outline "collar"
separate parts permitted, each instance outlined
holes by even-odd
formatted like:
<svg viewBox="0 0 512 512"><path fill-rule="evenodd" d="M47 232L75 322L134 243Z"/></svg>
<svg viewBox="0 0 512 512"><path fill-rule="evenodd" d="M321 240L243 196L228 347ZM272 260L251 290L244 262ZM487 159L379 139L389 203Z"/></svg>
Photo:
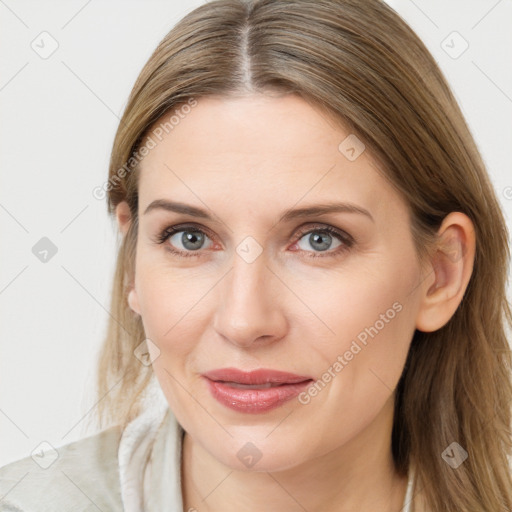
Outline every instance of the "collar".
<svg viewBox="0 0 512 512"><path fill-rule="evenodd" d="M118 452L119 472L121 496L125 512L159 512L163 510L182 510L181 477L181 454L184 431L170 409L162 392L157 389L147 402L144 412L127 425L121 436Z"/></svg>

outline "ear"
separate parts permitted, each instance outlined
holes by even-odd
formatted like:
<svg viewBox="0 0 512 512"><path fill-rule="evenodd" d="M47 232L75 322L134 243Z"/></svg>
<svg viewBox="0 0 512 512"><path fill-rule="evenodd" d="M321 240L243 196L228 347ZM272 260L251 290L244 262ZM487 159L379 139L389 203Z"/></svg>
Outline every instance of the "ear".
<svg viewBox="0 0 512 512"><path fill-rule="evenodd" d="M130 309L135 313L139 315L141 314L140 312L140 308L137 293L135 289L135 287L133 287L128 294L128 298L127 298Z"/></svg>
<svg viewBox="0 0 512 512"><path fill-rule="evenodd" d="M115 212L119 228L123 235L126 235L131 223L131 214L129 206L126 201L121 201L116 207Z"/></svg>
<svg viewBox="0 0 512 512"><path fill-rule="evenodd" d="M438 231L438 241L437 248L432 257L430 269L423 281L421 302L416 320L416 328L421 331L426 332L436 331L445 325L451 318L461 302L472 273L475 254L475 235L473 223L468 216L460 212L453 212L445 217Z"/></svg>
<svg viewBox="0 0 512 512"><path fill-rule="evenodd" d="M119 228L124 237L125 236L131 224L131 214L129 206L126 201L121 201L116 207L115 212ZM140 315L140 308L137 293L134 286L128 294L127 300L129 306L131 310Z"/></svg>

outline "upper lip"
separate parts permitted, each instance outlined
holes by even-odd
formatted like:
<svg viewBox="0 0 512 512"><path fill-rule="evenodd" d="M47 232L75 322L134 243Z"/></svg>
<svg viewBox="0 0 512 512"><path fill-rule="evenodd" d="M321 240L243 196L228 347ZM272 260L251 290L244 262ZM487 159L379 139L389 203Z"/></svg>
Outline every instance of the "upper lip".
<svg viewBox="0 0 512 512"><path fill-rule="evenodd" d="M312 380L310 376L301 376L287 372L263 368L251 371L244 371L234 368L224 368L212 370L201 375L211 380L216 381L233 382L242 384L257 385L269 383L289 384Z"/></svg>

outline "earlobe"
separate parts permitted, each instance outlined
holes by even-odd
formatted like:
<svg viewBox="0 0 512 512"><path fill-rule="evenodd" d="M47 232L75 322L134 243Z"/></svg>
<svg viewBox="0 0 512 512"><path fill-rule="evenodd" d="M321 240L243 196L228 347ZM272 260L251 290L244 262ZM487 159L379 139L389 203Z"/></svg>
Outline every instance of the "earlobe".
<svg viewBox="0 0 512 512"><path fill-rule="evenodd" d="M416 320L416 329L425 332L430 332L438 330L446 324L454 314L462 300L471 276L473 268L475 251L475 238L473 222L462 212L452 212L444 220L438 232L438 240L437 249L433 255L430 273L434 276L434 282L430 279L424 278L425 285L422 289L421 303Z"/></svg>
<svg viewBox="0 0 512 512"><path fill-rule="evenodd" d="M121 201L116 207L115 212L119 228L122 234L126 235L131 223L131 214L129 206L126 201Z"/></svg>
<svg viewBox="0 0 512 512"><path fill-rule="evenodd" d="M128 296L128 303L131 310L135 313L139 315L140 315L140 308L139 306L137 294L134 288L132 288L129 293Z"/></svg>

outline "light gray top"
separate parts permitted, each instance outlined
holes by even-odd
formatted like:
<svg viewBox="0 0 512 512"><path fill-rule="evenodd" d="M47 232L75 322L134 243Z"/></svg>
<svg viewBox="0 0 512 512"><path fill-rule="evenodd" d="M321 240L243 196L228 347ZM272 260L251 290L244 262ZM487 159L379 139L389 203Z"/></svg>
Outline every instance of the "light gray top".
<svg viewBox="0 0 512 512"><path fill-rule="evenodd" d="M57 448L58 458L45 470L30 456L14 462L0 468L0 512L53 512L57 511L104 512L149 512L174 511L179 512L183 510L181 487L181 452L184 431L168 407L161 418L161 413L143 415L135 420L123 431L118 427L113 427L94 435ZM402 512L410 512L413 478L411 472Z"/></svg>
<svg viewBox="0 0 512 512"><path fill-rule="evenodd" d="M110 511L115 512L123 510L119 486L119 476L117 460L117 449L121 435L120 428L114 427L100 433L66 445L57 449L58 457L49 468L44 469L30 456L0 468L0 512L62 511Z"/></svg>
<svg viewBox="0 0 512 512"><path fill-rule="evenodd" d="M155 416L155 411L147 411L128 425L124 431L118 426L107 429L99 433L57 448L58 457L46 470L37 463L41 460L37 455L29 456L0 468L0 512L11 512L99 511L108 512L134 511L141 512L182 511L181 481L181 449L184 430L167 407L163 415L161 409Z"/></svg>

